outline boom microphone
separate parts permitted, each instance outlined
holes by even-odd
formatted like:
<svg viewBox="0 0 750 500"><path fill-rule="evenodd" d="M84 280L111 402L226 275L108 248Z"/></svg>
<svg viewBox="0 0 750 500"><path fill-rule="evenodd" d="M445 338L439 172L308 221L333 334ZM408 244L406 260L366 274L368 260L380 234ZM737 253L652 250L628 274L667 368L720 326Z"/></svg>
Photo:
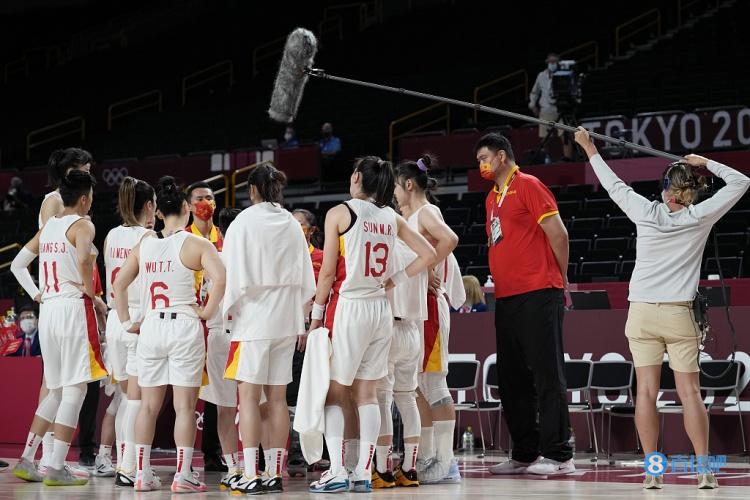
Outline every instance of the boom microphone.
<svg viewBox="0 0 750 500"><path fill-rule="evenodd" d="M573 133L577 131L576 127L478 104L415 91L327 74L324 70L311 67L317 48L317 42L314 35L308 30L297 28L288 37L273 91L269 113L273 120L285 123L293 122L301 100L303 90L309 76L381 90L435 101L497 115L554 128ZM589 132L590 137L654 156L666 158L675 161L682 161L682 157L649 147L597 133Z"/></svg>
<svg viewBox="0 0 750 500"><path fill-rule="evenodd" d="M298 28L291 32L287 39L275 83L268 112L270 118L278 122L289 123L293 121L297 112L302 96L305 85L308 79L305 69L312 66L314 57L317 51L317 39L313 33L303 28Z"/></svg>

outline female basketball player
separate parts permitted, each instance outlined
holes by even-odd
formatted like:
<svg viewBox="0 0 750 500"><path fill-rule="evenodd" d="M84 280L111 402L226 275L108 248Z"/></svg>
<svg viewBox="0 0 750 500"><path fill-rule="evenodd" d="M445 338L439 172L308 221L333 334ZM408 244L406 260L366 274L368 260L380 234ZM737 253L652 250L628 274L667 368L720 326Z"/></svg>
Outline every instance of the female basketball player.
<svg viewBox="0 0 750 500"><path fill-rule="evenodd" d="M217 407L217 431L223 454L228 470L226 474L220 481L220 489L224 491L229 490L232 484L240 479L243 472L241 467L238 446L238 432L235 424L237 409L237 381L224 379L224 371L230 348L231 334L231 323L230 318L225 316L220 307L212 318L206 322L208 330L207 347L207 368L209 384L201 388L199 398L205 402L214 403ZM219 230L222 235L226 233L230 225L242 210L231 208L223 208L219 214ZM223 252L219 252L225 265Z"/></svg>
<svg viewBox="0 0 750 500"><path fill-rule="evenodd" d="M376 391L377 381L387 374L387 359L391 341L393 315L385 293L385 286L394 286L423 271L435 259L435 252L426 240L410 228L404 219L387 206L392 201L394 180L391 164L373 156L357 159L350 181L351 200L333 208L327 214L325 225L324 259L318 283L310 331L322 325L324 306L328 303L340 253L343 257L345 275L338 292L331 302L328 313L332 315L335 331L332 341L333 350L330 365L330 383L325 410L325 437L331 461L331 468L309 487L312 492L340 492L348 490L350 481L343 463L343 437L344 418L342 407L351 387L358 408L360 445L359 460L352 476L355 491L371 491L371 464L380 427L380 416ZM394 250L396 237L400 238L417 254L417 258L402 271L394 273L391 254Z"/></svg>
<svg viewBox="0 0 750 500"><path fill-rule="evenodd" d="M62 180L70 170L82 170L88 173L93 163L93 158L89 152L79 148L68 148L64 150L56 150L50 156L48 163L48 183L54 189L44 197L38 216L38 226L40 230L50 217L60 214L64 208L59 189ZM40 471L43 475L52 456L54 437L52 431L46 433L42 441L42 457L40 461ZM85 469L70 465L71 472L77 477L85 478L90 475ZM39 402L41 402L47 394L47 388L43 377L39 395ZM99 313L105 313L106 308L101 301L95 298L95 304ZM101 285L98 270L94 274L95 288L100 289Z"/></svg>
<svg viewBox="0 0 750 500"><path fill-rule="evenodd" d="M224 294L225 274L224 267L215 248L209 241L184 231L189 217L189 209L183 192L177 188L172 177L160 179L157 195L157 214L164 222L164 229L154 235L147 235L133 249L115 278L114 285L116 310L125 331L134 333L140 330L136 353L138 382L141 388L141 407L136 420L135 445L137 468L134 490L147 491L159 488L149 462L156 422L168 384L172 386L174 407L176 415L174 434L177 451L177 469L171 488L172 492L201 492L207 490L206 485L193 478L191 466L196 427L194 412L205 363L205 344L201 319L206 320L215 314ZM140 293L146 302L143 322L139 324L130 318L128 289L137 277L140 282ZM203 310L197 306L194 272L203 270L211 280L209 299Z"/></svg>
<svg viewBox="0 0 750 500"><path fill-rule="evenodd" d="M412 228L424 236L435 248L437 259L428 273L431 291L427 296L426 303L428 318L424 323L423 358L420 368L418 401L421 419L422 434L420 455L430 462L419 471L422 484L443 481L455 482L461 479L453 455L453 436L455 424L455 412L451 395L447 388L448 342L450 326L450 308L445 296L446 260L458 243L458 237L444 222L439 209L432 202L436 181L428 176L431 159L425 155L416 162L409 161L399 164L396 171L395 195L402 213Z"/></svg>
<svg viewBox="0 0 750 500"><path fill-rule="evenodd" d="M282 191L286 183L286 176L271 165L261 165L252 169L248 177L249 196L253 204L238 216L226 235L224 252L229 268L226 299L222 309L232 316L232 342L224 377L238 381L240 405L240 417L245 473L239 482L232 485L232 494L253 494L282 491L281 473L285 449L289 434L289 416L286 398L286 387L292 380L292 362L299 335L305 334L304 306L315 293L315 281L307 243L296 220L282 206ZM261 434L260 393L265 393L268 414L270 463L266 464L268 478L264 483L257 466Z"/></svg>
<svg viewBox="0 0 750 500"><path fill-rule="evenodd" d="M111 365L112 377L120 386L123 394L115 419L116 444L118 452L118 468L115 479L116 485L132 487L135 479L135 420L141 404L141 396L137 376L135 355L138 336L123 330L117 312L113 310L108 316L106 330L108 357ZM119 189L118 210L123 224L112 229L106 237L104 245L107 288L107 301L110 309L115 309L114 281L131 251L153 227L156 208L156 197L154 189L148 183L126 176ZM141 317L141 302L138 279L129 287L128 298L128 306L131 320L139 321Z"/></svg>
<svg viewBox="0 0 750 500"><path fill-rule="evenodd" d="M38 407L23 454L14 470L15 476L28 481L42 481L42 476L34 464L33 459L42 437L54 421L54 438L53 453L43 480L48 485L79 485L87 483L87 479L74 477L65 462L86 390L86 383L103 379L107 376L101 356L93 300L95 294L92 275L93 267L92 244L95 232L93 224L84 217L91 208L95 179L84 171L71 171L61 180L60 193L64 208L60 215L51 217L37 234L17 255L11 267L12 271L29 295L41 303L39 328L44 361L45 381L49 391ZM40 253L40 282L43 286L41 293L33 283L27 267Z"/></svg>

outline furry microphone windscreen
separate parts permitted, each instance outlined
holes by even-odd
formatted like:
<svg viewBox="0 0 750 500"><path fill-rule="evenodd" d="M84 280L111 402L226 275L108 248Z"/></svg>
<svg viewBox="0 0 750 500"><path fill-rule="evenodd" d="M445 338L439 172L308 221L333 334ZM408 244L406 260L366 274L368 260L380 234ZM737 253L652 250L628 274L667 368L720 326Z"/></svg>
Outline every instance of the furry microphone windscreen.
<svg viewBox="0 0 750 500"><path fill-rule="evenodd" d="M313 33L303 28L297 28L288 36L275 83L268 112L271 119L278 122L289 123L293 121L297 112L308 76L304 71L306 67L312 67L314 57L317 50L317 39Z"/></svg>

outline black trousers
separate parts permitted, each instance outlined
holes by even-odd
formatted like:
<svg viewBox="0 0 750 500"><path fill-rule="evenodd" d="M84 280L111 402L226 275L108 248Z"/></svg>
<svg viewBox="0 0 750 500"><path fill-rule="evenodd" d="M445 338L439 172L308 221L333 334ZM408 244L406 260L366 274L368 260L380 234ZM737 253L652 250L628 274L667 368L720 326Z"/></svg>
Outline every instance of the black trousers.
<svg viewBox="0 0 750 500"><path fill-rule="evenodd" d="M98 447L96 440L97 413L100 393L100 381L87 383L87 391L79 415L79 426L78 445L80 449L80 455L85 456L92 457L96 454Z"/></svg>
<svg viewBox="0 0 750 500"><path fill-rule="evenodd" d="M201 449L204 456L215 457L221 457L222 453L218 433L218 417L216 404L204 402L203 428L201 438Z"/></svg>
<svg viewBox="0 0 750 500"><path fill-rule="evenodd" d="M495 316L498 365L499 391L503 408L513 442L512 458L522 462L531 462L540 455L558 461L565 461L572 458L572 450L568 443L570 435L570 424L567 401L562 334L564 307L563 290L550 288L534 291L496 300Z"/></svg>

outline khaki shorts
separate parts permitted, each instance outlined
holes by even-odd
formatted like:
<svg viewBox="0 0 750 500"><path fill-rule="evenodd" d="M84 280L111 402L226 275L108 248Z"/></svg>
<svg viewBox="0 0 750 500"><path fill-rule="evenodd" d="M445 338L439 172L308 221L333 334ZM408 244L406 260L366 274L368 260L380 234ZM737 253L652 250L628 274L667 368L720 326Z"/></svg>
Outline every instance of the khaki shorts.
<svg viewBox="0 0 750 500"><path fill-rule="evenodd" d="M700 333L698 326L694 320L691 302L669 303L659 303L655 304L634 302L630 304L625 330L635 367L661 365L665 349L669 356L669 365L672 370L680 372L699 372L697 358Z"/></svg>

